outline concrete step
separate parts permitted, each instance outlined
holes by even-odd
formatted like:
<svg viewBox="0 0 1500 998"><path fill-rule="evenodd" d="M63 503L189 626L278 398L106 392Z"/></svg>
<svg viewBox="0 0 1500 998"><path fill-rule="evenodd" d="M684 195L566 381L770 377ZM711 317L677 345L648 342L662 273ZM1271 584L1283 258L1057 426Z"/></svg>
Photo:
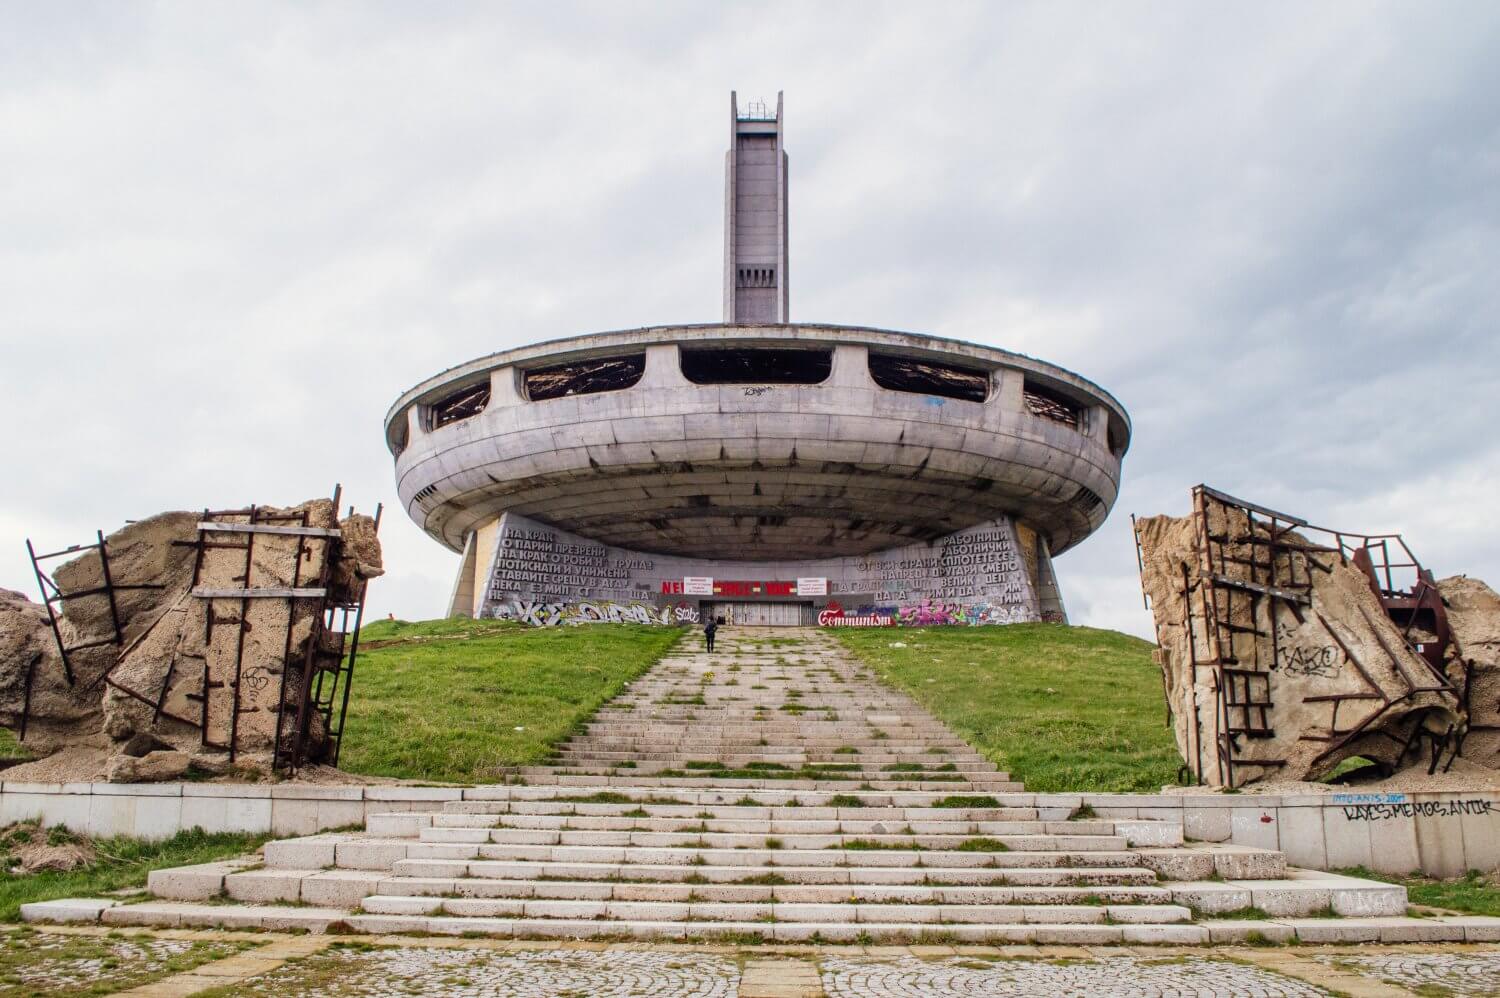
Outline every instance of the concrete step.
<svg viewBox="0 0 1500 998"><path fill-rule="evenodd" d="M1131 905L996 905L988 904L954 905L765 902L552 900L517 898L455 899L417 896L377 895L366 898L360 905L364 913L398 915L438 915L487 918L601 919L627 921L662 921L862 923L1077 924L1170 924L1191 921L1192 911L1180 905L1143 904Z"/></svg>
<svg viewBox="0 0 1500 998"><path fill-rule="evenodd" d="M1038 795L1009 791L979 793L967 788L946 786L939 790L868 790L857 787L810 789L785 784L769 787L736 787L713 785L699 787L665 786L640 780L619 779L609 783L581 787L574 785L518 785L474 788L465 792L465 800L448 803L470 805L491 801L588 806L597 805L633 807L657 804L673 806L773 808L816 808L833 806L849 809L851 798L868 808L878 807L963 809L1034 810L1038 807ZM1069 817L1075 809L1058 798L1057 808L1067 808L1059 817ZM952 799L975 797L991 798L983 802ZM609 800L594 799L600 793L609 795ZM846 803L832 804L834 797ZM959 808L945 807L957 803Z"/></svg>
<svg viewBox="0 0 1500 998"><path fill-rule="evenodd" d="M792 790L819 790L835 793L861 789L876 791L920 791L945 794L988 794L1024 792L1024 784L1002 780L937 780L934 773L919 779L872 779L860 774L831 773L814 779L779 778L654 777L657 789L716 788L723 790L781 789ZM560 771L548 771L547 780L558 786L611 788L635 785L639 780L625 772L617 775L577 774Z"/></svg>
<svg viewBox="0 0 1500 998"><path fill-rule="evenodd" d="M943 905L984 904L990 905L1163 904L1172 902L1172 890L1161 886L1039 887L1014 886L902 885L694 884L656 881L616 882L494 880L396 877L368 880L382 894L400 896L445 896L487 898L538 898L682 902L705 901L733 903L772 902L835 904L848 902L878 904L893 903ZM327 890L314 886L313 894L327 894Z"/></svg>
<svg viewBox="0 0 1500 998"><path fill-rule="evenodd" d="M837 817L818 819L784 817L773 819L739 819L700 816L714 812L695 813L691 818L575 815L420 813L372 814L367 821L367 834L378 837L419 837L424 828L491 829L533 833L558 832L670 832L733 833L753 835L843 835L865 837L912 829L910 834L969 836L1006 835L1109 836L1118 835L1116 822L1097 820L1066 821L1008 820L905 820L904 812L888 819ZM1119 822L1119 826L1132 827L1142 822Z"/></svg>
<svg viewBox="0 0 1500 998"><path fill-rule="evenodd" d="M1214 942L1244 942L1254 934L1273 941L1314 943L1493 942L1500 940L1500 919L1477 916L1441 916L1434 918L1377 917L1340 919L1293 917L1251 921L1207 921L1202 923L1082 924L883 922L805 922L635 921L600 919L458 917L439 915L364 915L340 908L152 902L125 905L113 900L64 899L22 905L22 921L126 926L185 927L378 934L416 932L444 935L480 935L493 938L670 939L788 942L871 943L875 942L1073 945L1199 945Z"/></svg>
<svg viewBox="0 0 1500 998"><path fill-rule="evenodd" d="M414 843L404 846L407 860L446 859L489 861L542 862L552 864L621 864L633 866L714 866L761 869L790 867L812 867L950 869L986 868L990 869L1092 867L1127 867L1144 865L1141 854L1125 850L970 851L871 849L720 849L691 846L659 847L547 845ZM340 863L342 868L384 868L357 865Z"/></svg>
<svg viewBox="0 0 1500 998"><path fill-rule="evenodd" d="M932 867L900 866L777 865L774 869L741 865L709 865L658 863L622 863L430 858L415 858L396 861L391 870L396 877L504 879L508 880L571 879L592 881L627 880L690 883L751 883L774 880L802 884L947 884L1039 886L1150 886L1159 882L1155 871L1139 867L1054 866L1046 867L1011 866L1003 867L973 866Z"/></svg>
<svg viewBox="0 0 1500 998"><path fill-rule="evenodd" d="M380 935L402 933L529 939L599 939L617 938L808 942L989 942L1086 945L1171 943L1188 944L1207 942L1209 933L1200 927L1182 924L985 924L929 922L659 921L547 918L504 918L361 914L333 908L219 905L166 902L101 907L86 901L57 901L25 906L25 920L95 923L118 927L131 926L296 930Z"/></svg>
<svg viewBox="0 0 1500 998"><path fill-rule="evenodd" d="M885 848L918 849L939 852L959 849L967 843L984 843L969 846L978 851L1121 851L1127 847L1126 839L1117 836L998 833L992 835L948 834L835 833L827 834L784 832L770 834L701 831L696 828L676 831L627 831L455 828L428 828L421 831L418 840L424 843L517 845L521 846L640 847L649 849L686 848L717 850L837 850L869 844ZM1004 850L987 849L992 843L1000 843Z"/></svg>
<svg viewBox="0 0 1500 998"><path fill-rule="evenodd" d="M801 882L797 871L709 870L694 868L684 876L653 867L644 871L652 879L621 879L609 867L569 868L568 875L536 880L534 868L512 868L513 876L470 877L467 864L448 861L429 863L415 872L252 868L243 859L151 872L147 887L157 898L206 902L223 895L245 903L284 902L350 908L370 896L404 896L619 901L840 904L979 905L1179 904L1210 918L1254 907L1275 916L1297 917L1326 912L1354 918L1402 916L1408 901L1404 887L1334 874L1290 869L1284 879L1253 881L1232 880L1132 884L1116 869L1088 884L1055 882L1069 871L1016 871L1010 882L966 883L952 875L964 871L934 871L922 882L900 882L918 871L812 869Z"/></svg>
<svg viewBox="0 0 1500 998"><path fill-rule="evenodd" d="M529 801L465 801L445 802L443 814L468 816L481 815L497 816L630 818L640 816L686 822L705 820L704 814L726 820L863 820L895 822L901 825L915 821L957 820L1005 822L1042 820L1039 808L824 807L732 805L711 802L651 803L665 798L651 798L630 798L623 802L612 803Z"/></svg>

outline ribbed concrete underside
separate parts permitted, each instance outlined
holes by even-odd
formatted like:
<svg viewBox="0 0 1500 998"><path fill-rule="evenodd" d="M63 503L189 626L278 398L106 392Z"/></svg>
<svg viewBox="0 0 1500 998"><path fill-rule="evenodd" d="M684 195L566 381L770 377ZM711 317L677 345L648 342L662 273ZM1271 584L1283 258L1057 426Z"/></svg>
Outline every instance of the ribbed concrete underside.
<svg viewBox="0 0 1500 998"><path fill-rule="evenodd" d="M1018 510L1021 521L1055 523L1054 535L1082 537L1093 528L1081 504L1059 502L1003 481L947 475L887 465L877 468L838 463L800 463L700 470L696 465L670 464L618 469L606 474L556 474L503 483L463 497L464 519L480 521L508 510L607 544L638 551L694 557L767 561L860 555L919 541L928 541Z"/></svg>

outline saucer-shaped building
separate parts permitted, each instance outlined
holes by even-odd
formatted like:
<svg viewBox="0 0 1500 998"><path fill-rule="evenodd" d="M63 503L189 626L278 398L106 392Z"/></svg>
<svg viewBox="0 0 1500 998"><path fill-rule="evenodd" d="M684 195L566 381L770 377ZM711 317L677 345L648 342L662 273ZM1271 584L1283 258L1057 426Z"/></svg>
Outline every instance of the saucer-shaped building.
<svg viewBox="0 0 1500 998"><path fill-rule="evenodd" d="M915 333L787 321L787 167L780 109L740 114L731 96L731 144L726 163L725 316L720 324L668 325L576 336L485 356L432 377L399 397L385 420L401 501L412 518L435 539L462 555L449 613L518 619L541 625L596 621L685 622L711 614L737 623L848 626L997 623L1066 619L1051 560L1101 525L1116 497L1131 425L1123 407L1099 386L1060 367L1004 350Z"/></svg>

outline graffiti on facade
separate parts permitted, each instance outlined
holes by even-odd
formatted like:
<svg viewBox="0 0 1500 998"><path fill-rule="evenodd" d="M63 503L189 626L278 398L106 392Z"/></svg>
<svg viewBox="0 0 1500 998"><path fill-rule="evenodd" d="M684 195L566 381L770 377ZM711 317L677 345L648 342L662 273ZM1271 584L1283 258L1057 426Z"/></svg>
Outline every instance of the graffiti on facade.
<svg viewBox="0 0 1500 998"><path fill-rule="evenodd" d="M659 607L643 603L619 603L610 601L547 602L519 599L493 604L490 615L495 619L512 620L539 627L572 626L601 623L631 623L668 626L697 622L698 612L685 604L675 607Z"/></svg>
<svg viewBox="0 0 1500 998"><path fill-rule="evenodd" d="M924 600L916 603L904 604L896 608L896 619L900 626L975 626L1030 622L1038 621L1039 615L1029 606L1013 604L1008 605L983 602L964 604L931 600Z"/></svg>
<svg viewBox="0 0 1500 998"><path fill-rule="evenodd" d="M964 605L956 603L928 600L918 603L891 606L861 605L850 613L834 600L819 614L818 621L821 626L974 626L1034 622L1040 619L1038 614L1028 606L979 603Z"/></svg>
<svg viewBox="0 0 1500 998"><path fill-rule="evenodd" d="M836 601L830 601L819 614L817 619L820 626L831 627L873 627L894 626L896 622L893 614L873 612L869 613L857 612L853 614L847 614L842 606Z"/></svg>
<svg viewBox="0 0 1500 998"><path fill-rule="evenodd" d="M516 600L557 607L563 617L567 607L585 601L630 605L642 600L666 606L687 595L756 600L811 597L820 605L825 595L841 599L846 607L865 601L880 605L882 614L905 615L926 624L1004 623L1035 619L1040 605L1013 522L1003 518L971 527L932 543L915 543L865 555L804 560L781 565L770 578L764 564L643 555L571 534L506 512L488 556L490 566L481 599L491 617Z"/></svg>

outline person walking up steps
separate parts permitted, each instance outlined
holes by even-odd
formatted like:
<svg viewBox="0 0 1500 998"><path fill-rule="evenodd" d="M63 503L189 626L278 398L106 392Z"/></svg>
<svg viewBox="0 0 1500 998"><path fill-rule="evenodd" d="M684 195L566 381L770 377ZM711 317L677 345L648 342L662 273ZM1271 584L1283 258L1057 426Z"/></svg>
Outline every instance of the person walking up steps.
<svg viewBox="0 0 1500 998"><path fill-rule="evenodd" d="M718 623L714 617L710 616L704 627L704 631L706 642L706 648L707 652L712 653L714 649L715 635L718 627Z"/></svg>

